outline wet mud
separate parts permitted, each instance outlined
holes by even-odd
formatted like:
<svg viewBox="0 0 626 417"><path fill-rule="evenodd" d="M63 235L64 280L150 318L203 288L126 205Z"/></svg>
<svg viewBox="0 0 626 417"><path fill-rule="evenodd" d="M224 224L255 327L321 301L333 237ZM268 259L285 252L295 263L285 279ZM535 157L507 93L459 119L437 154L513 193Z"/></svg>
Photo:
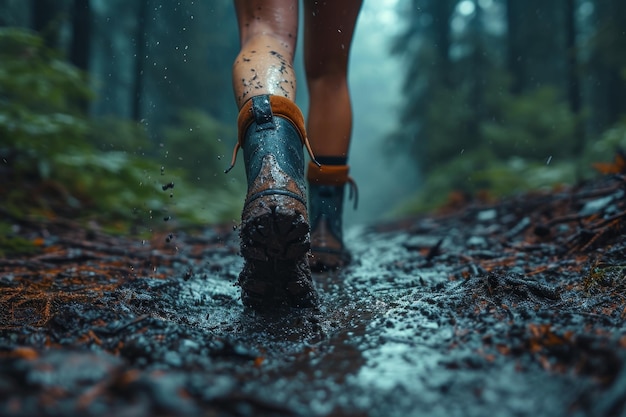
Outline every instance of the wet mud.
<svg viewBox="0 0 626 417"><path fill-rule="evenodd" d="M155 236L151 242L108 236L76 227L72 223L20 224L19 233L29 239L43 238L41 251L33 256L0 260L0 415L187 416L618 416L626 414L626 302L625 178L614 175L576 188L531 195L491 204L467 202L454 210L408 220L349 230L346 238L355 260L341 271L313 275L321 304L320 310L284 310L275 314L250 312L242 306L236 281L244 262L238 255L238 234L227 228Z"/></svg>

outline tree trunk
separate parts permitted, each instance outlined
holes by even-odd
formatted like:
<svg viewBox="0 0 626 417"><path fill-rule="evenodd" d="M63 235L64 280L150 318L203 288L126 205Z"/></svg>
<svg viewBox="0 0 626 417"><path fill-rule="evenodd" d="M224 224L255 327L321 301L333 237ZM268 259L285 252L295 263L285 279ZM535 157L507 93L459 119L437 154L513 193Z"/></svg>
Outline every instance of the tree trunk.
<svg viewBox="0 0 626 417"><path fill-rule="evenodd" d="M567 62L568 90L568 100L570 109L574 115L578 117L580 115L582 106L581 101L580 70L578 59L577 28L576 21L576 0L565 0L566 14L565 19ZM577 145L574 151L577 153L583 150L585 140L584 131L581 120L577 120L576 124L575 139Z"/></svg>
<svg viewBox="0 0 626 417"><path fill-rule="evenodd" d="M470 37L472 44L473 51L470 58L471 87L470 98L473 114L468 123L468 137L475 143L480 143L480 126L485 118L485 107L484 100L485 78L487 69L485 63L485 46L483 40L483 35L484 31L483 24L483 14L482 9L478 1L474 0L475 8L475 13L470 24Z"/></svg>
<svg viewBox="0 0 626 417"><path fill-rule="evenodd" d="M623 22L626 17L626 6L623 0L596 0L594 18L592 23L594 34L591 44L593 48L588 61L589 67L589 81L585 87L587 92L589 104L590 116L588 124L590 136L599 134L617 122L626 113L626 81L622 73L626 67L626 59L623 54L626 47L626 38L623 31Z"/></svg>
<svg viewBox="0 0 626 417"><path fill-rule="evenodd" d="M507 63L508 69L512 77L511 92L515 94L521 94L523 82L525 75L524 66L522 62L522 58L524 54L523 49L523 41L520 40L520 18L522 3L517 0L508 0L506 10L508 34L508 46Z"/></svg>
<svg viewBox="0 0 626 417"><path fill-rule="evenodd" d="M78 68L87 73L89 69L91 37L91 28L92 24L90 3L89 0L73 0L72 27L72 39L69 52L70 61ZM76 104L81 111L86 114L89 110L89 101L85 99L80 99Z"/></svg>
<svg viewBox="0 0 626 417"><path fill-rule="evenodd" d="M41 35L48 46L54 48L60 48L61 17L63 10L64 2L59 0L33 0L32 7L32 28Z"/></svg>
<svg viewBox="0 0 626 417"><path fill-rule="evenodd" d="M564 0L555 0L547 2L543 0L508 0L507 5L508 40L508 69L513 76L512 93L519 93L545 86L554 86L566 96L567 92L566 80L563 76L567 62L565 44Z"/></svg>
<svg viewBox="0 0 626 417"><path fill-rule="evenodd" d="M623 0L612 0L611 27L611 31L610 50L607 55L610 59L609 64L610 70L610 74L608 78L609 94L608 98L609 120L611 124L620 120L626 114L626 59L623 54L626 49L626 34L624 31L624 19L626 19L626 6Z"/></svg>
<svg viewBox="0 0 626 417"><path fill-rule="evenodd" d="M449 0L435 0L432 7L434 31L433 37L435 45L437 49L437 54L439 61L439 66L441 78L444 85L450 87L452 82L451 71L451 66L449 54L451 44L450 29L450 20L455 4Z"/></svg>
<svg viewBox="0 0 626 417"><path fill-rule="evenodd" d="M92 20L91 15L90 0L73 0L72 28L72 42L70 48L70 60L74 65L84 71L88 71L89 67L89 62Z"/></svg>
<svg viewBox="0 0 626 417"><path fill-rule="evenodd" d="M136 55L134 77L134 90L132 98L132 118L136 121L140 121L142 118L142 108L141 108L144 85L145 69L145 60L147 36L148 22L149 0L141 0L138 13L136 36Z"/></svg>

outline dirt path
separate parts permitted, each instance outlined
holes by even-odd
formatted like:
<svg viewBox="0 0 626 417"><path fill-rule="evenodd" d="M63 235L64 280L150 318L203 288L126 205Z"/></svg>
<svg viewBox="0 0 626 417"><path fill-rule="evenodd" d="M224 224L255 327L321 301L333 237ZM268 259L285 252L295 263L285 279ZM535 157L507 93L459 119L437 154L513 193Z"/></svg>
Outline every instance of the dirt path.
<svg viewBox="0 0 626 417"><path fill-rule="evenodd" d="M343 271L314 276L323 302L322 311L257 315L243 310L234 283L243 261L237 256L237 233L222 228L191 234L156 235L152 242L119 238L77 229L71 223L21 224L19 234L29 239L41 239L41 252L28 257L0 260L0 415L21 416L43 415L142 416L166 415L271 416L486 416L617 416L626 414L626 303L625 178L616 176L573 190L528 196L491 205L465 205L462 210L373 228L350 230L349 242L357 261Z"/></svg>

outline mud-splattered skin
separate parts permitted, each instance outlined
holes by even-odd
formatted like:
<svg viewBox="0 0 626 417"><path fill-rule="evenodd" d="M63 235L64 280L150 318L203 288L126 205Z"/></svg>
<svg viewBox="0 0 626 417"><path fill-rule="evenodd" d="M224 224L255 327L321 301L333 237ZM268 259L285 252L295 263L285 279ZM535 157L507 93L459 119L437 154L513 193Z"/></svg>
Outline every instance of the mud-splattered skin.
<svg viewBox="0 0 626 417"><path fill-rule="evenodd" d="M362 0L321 1L305 0L303 4L304 61L309 95L309 113L307 117L307 133L316 156L348 156L352 127L352 113L347 78L348 62L351 42ZM241 51L233 66L233 84L236 101L239 108L253 96L267 94L278 95L296 101L296 80L293 68L294 54L298 29L298 0L235 0L241 43Z"/></svg>
<svg viewBox="0 0 626 417"><path fill-rule="evenodd" d="M297 1L282 1L275 5L264 6L256 4L252 1L238 1L236 5L239 21L241 37L241 50L233 66L233 85L236 99L239 109L248 100L254 96L266 94L279 95L295 101L296 89L296 80L293 65L294 54L297 37L297 20L298 6Z"/></svg>
<svg viewBox="0 0 626 417"><path fill-rule="evenodd" d="M236 97L239 107L249 99L254 96L265 94L279 95L291 99L295 99L296 87L295 75L292 63L281 53L271 48L275 45L267 45L259 51L255 49L248 52L242 52L235 63L236 75L234 79Z"/></svg>

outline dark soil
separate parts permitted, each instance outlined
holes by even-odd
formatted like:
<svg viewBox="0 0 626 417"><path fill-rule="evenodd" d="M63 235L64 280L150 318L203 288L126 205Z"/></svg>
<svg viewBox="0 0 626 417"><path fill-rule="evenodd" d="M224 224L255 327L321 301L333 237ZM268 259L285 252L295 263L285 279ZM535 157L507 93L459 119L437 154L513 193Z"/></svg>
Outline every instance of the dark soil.
<svg viewBox="0 0 626 417"><path fill-rule="evenodd" d="M586 416L626 416L626 221L626 176L615 175L572 189L533 194L492 204L466 203L446 213L348 231L348 242L355 261L343 271L313 275L322 303L321 311L292 310L263 315L243 309L235 283L244 261L238 256L238 233L228 228L214 228L196 233L176 233L155 236L152 241L114 237L80 227L70 221L15 222L15 235L39 244L37 254L0 259L0 416L170 416Z"/></svg>

